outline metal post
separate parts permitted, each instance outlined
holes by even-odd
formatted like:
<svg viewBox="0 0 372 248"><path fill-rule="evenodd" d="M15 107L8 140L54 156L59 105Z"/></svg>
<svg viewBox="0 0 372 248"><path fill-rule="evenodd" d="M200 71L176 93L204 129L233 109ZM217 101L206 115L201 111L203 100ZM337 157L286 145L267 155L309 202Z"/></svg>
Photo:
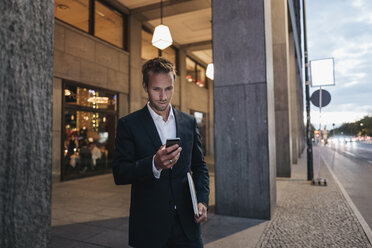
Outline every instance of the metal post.
<svg viewBox="0 0 372 248"><path fill-rule="evenodd" d="M313 178L313 153L312 144L311 133L310 112L310 96L309 81L308 60L307 38L306 25L306 5L305 0L303 0L303 19L304 41L304 48L305 76L305 80L306 102L307 124L306 128L307 144L307 180L312 180Z"/></svg>

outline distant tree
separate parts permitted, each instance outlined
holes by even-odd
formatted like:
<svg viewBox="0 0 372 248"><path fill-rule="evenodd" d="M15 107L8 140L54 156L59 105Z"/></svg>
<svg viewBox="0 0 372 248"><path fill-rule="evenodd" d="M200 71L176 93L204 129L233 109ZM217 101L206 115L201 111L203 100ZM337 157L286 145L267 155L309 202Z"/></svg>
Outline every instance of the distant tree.
<svg viewBox="0 0 372 248"><path fill-rule="evenodd" d="M372 117L366 116L360 120L350 123L344 123L339 127L331 130L330 132L330 136L337 135L342 135L356 136L365 135L372 136Z"/></svg>

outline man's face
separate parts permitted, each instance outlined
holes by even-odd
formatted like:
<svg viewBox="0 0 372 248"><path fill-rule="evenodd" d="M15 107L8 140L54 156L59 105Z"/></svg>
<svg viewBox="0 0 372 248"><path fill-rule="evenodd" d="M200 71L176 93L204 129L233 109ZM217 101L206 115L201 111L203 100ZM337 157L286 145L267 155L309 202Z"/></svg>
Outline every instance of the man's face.
<svg viewBox="0 0 372 248"><path fill-rule="evenodd" d="M174 91L174 78L172 72L166 73L157 73L149 72L149 82L147 88L143 81L143 87L147 94L149 98L150 104L156 111L161 112L168 110L169 105L172 99Z"/></svg>

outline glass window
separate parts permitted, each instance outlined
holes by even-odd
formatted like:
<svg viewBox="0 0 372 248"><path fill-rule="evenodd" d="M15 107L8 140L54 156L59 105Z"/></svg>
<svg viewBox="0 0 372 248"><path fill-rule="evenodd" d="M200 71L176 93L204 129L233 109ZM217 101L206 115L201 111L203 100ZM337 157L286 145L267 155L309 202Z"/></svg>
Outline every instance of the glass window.
<svg viewBox="0 0 372 248"><path fill-rule="evenodd" d="M201 137L201 142L203 154L206 155L206 143L207 139L206 134L206 115L205 113L192 110L190 110L190 114L195 117L200 135Z"/></svg>
<svg viewBox="0 0 372 248"><path fill-rule="evenodd" d="M196 84L200 87L206 87L206 72L205 68L200 66L200 65L197 64L197 79Z"/></svg>
<svg viewBox="0 0 372 248"><path fill-rule="evenodd" d="M89 32L89 0L55 0L54 11L56 19L57 18L82 30L88 32Z"/></svg>
<svg viewBox="0 0 372 248"><path fill-rule="evenodd" d="M165 49L162 52L162 57L166 58L167 59L171 62L172 62L175 67L176 65L176 49L172 47L169 47Z"/></svg>
<svg viewBox="0 0 372 248"><path fill-rule="evenodd" d="M200 87L208 88L206 75L205 74L206 71L204 67L197 63L193 60L188 57L186 57L186 80L191 83L193 83Z"/></svg>
<svg viewBox="0 0 372 248"><path fill-rule="evenodd" d="M200 87L202 87L207 88L206 73L206 69L202 66L194 61L188 57L186 57L186 79L189 83L190 82L194 83Z"/></svg>
<svg viewBox="0 0 372 248"><path fill-rule="evenodd" d="M123 16L118 12L112 9L107 7L98 1L96 0L95 3L95 29L94 34L98 37L111 43L123 49Z"/></svg>
<svg viewBox="0 0 372 248"><path fill-rule="evenodd" d="M64 129L62 171L62 180L66 180L76 178L100 174L111 171L111 163L114 151L115 127L117 118L116 103L117 95L112 93L108 93L101 90L91 89L76 86L71 83L65 83L64 94L63 127ZM100 99L95 102L90 99L97 99ZM101 99L106 99L107 97L108 101Z"/></svg>
<svg viewBox="0 0 372 248"><path fill-rule="evenodd" d="M96 90L90 89L73 85L66 85L64 93L65 99L65 103L69 105L74 105L96 109L105 109L112 110L116 111L117 107L117 95L112 93L104 92L106 91Z"/></svg>
<svg viewBox="0 0 372 248"><path fill-rule="evenodd" d="M144 30L142 30L142 41L141 54L141 58L147 60L145 61L152 59L156 57L158 57L158 49L152 45L152 34Z"/></svg>
<svg viewBox="0 0 372 248"><path fill-rule="evenodd" d="M196 71L195 73L196 63L194 61L187 57L186 58L186 80L189 82L196 83Z"/></svg>
<svg viewBox="0 0 372 248"><path fill-rule="evenodd" d="M64 112L65 140L64 138L63 180L76 178L100 174L106 171L110 171L112 158L113 158L113 150L116 116L112 114L99 113L73 110L65 110Z"/></svg>

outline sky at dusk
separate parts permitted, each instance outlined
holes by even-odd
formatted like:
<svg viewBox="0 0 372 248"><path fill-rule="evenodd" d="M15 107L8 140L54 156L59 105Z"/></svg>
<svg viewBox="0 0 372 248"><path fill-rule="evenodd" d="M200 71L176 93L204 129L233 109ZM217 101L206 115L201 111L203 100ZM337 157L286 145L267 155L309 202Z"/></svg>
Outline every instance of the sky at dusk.
<svg viewBox="0 0 372 248"><path fill-rule="evenodd" d="M366 115L372 116L372 0L306 0L307 27L309 60L313 60L333 57L335 62L335 86L322 87L330 92L332 99L330 104L322 109L322 126L327 125L327 129L331 129L334 122L338 126L344 122L352 122L360 119ZM311 122L314 124L315 128L319 128L319 108L312 105L311 110ZM310 88L310 94L319 88Z"/></svg>

